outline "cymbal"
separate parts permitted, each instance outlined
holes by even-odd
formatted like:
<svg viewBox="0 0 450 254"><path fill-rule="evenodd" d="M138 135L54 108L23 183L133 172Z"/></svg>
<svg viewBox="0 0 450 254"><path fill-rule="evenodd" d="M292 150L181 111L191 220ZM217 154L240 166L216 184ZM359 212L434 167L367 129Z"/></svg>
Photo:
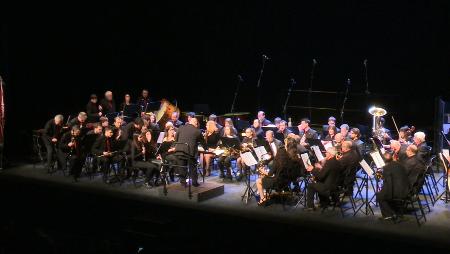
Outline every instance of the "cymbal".
<svg viewBox="0 0 450 254"><path fill-rule="evenodd" d="M228 113L221 116L226 117L231 117L235 116L248 115L251 113L249 112L234 112L232 113Z"/></svg>
<svg viewBox="0 0 450 254"><path fill-rule="evenodd" d="M205 117L205 115L199 114L195 114L195 117ZM188 114L189 113L191 112L181 112L181 115L184 116Z"/></svg>

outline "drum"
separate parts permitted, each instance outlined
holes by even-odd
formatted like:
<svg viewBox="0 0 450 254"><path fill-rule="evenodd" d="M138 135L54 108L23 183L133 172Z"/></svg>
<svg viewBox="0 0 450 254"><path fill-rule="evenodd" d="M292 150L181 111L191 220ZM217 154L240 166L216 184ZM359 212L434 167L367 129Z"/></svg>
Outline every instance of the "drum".
<svg viewBox="0 0 450 254"><path fill-rule="evenodd" d="M180 110L175 106L165 99L162 99L161 101L161 105L159 110L156 114L156 120L162 130L164 130L165 126L165 125L170 119L173 112L178 112L176 113L180 114Z"/></svg>

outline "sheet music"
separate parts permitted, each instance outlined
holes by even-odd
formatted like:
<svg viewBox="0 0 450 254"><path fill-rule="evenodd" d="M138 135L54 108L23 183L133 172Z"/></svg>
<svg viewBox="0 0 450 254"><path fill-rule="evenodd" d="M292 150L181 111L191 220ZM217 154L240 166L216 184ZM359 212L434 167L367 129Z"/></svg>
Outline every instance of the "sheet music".
<svg viewBox="0 0 450 254"><path fill-rule="evenodd" d="M308 167L312 165L311 164L309 157L307 153L303 153L302 155L301 153L301 157L305 166L306 169Z"/></svg>
<svg viewBox="0 0 450 254"><path fill-rule="evenodd" d="M364 159L360 162L360 164L361 166L368 175L369 177L373 177L374 170L373 172L373 170Z"/></svg>
<svg viewBox="0 0 450 254"><path fill-rule="evenodd" d="M203 147L199 145L198 148L199 153L200 152L204 152L205 151Z"/></svg>
<svg viewBox="0 0 450 254"><path fill-rule="evenodd" d="M381 168L385 166L385 163L381 156L379 152L374 152L370 153L370 154L374 161L377 167L377 168Z"/></svg>
<svg viewBox="0 0 450 254"><path fill-rule="evenodd" d="M443 149L442 152L445 158L449 158L449 149Z"/></svg>
<svg viewBox="0 0 450 254"><path fill-rule="evenodd" d="M244 152L246 153L241 153L241 157L244 162L247 166L252 166L257 164L258 163L255 159L252 153L250 152Z"/></svg>
<svg viewBox="0 0 450 254"><path fill-rule="evenodd" d="M160 132L159 136L157 140L157 144L159 144L163 143L164 135L165 137L165 132Z"/></svg>
<svg viewBox="0 0 450 254"><path fill-rule="evenodd" d="M318 160L321 161L324 159L323 155L318 146L312 146L312 148Z"/></svg>
<svg viewBox="0 0 450 254"><path fill-rule="evenodd" d="M221 149L217 149L212 152L217 156L219 156L225 152L226 151Z"/></svg>
<svg viewBox="0 0 450 254"><path fill-rule="evenodd" d="M264 155L268 154L267 153L267 152L264 146L260 146L255 148L254 149L254 150L259 161L263 160L264 159Z"/></svg>
<svg viewBox="0 0 450 254"><path fill-rule="evenodd" d="M332 143L331 142L324 145L325 150L329 150L328 149L333 147Z"/></svg>

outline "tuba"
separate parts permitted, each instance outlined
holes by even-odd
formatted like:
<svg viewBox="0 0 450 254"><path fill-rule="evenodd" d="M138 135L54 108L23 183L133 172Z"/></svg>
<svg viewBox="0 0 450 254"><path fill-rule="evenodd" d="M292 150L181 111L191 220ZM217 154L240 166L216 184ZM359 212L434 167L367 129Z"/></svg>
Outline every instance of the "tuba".
<svg viewBox="0 0 450 254"><path fill-rule="evenodd" d="M373 106L368 111L372 116L373 117L372 130L373 136L379 138L377 139L383 140L384 131L383 130L381 123L381 117L387 114L387 112L385 109Z"/></svg>
<svg viewBox="0 0 450 254"><path fill-rule="evenodd" d="M165 124L169 121L171 116L173 112L177 112L179 116L180 112L180 111L178 107L172 104L167 100L166 99L162 99L161 101L161 105L159 110L156 114L156 121L160 126L160 127L163 131L165 128Z"/></svg>

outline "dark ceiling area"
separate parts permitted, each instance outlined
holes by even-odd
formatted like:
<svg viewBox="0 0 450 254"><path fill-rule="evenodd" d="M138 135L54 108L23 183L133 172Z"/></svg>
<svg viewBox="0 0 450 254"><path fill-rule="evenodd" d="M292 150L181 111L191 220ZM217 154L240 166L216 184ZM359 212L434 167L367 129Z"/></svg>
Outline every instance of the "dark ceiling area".
<svg viewBox="0 0 450 254"><path fill-rule="evenodd" d="M313 90L342 92L337 96L313 94L311 105L315 107L333 107L335 111L312 111L312 122L319 124L325 123L327 115L334 115L339 119L347 79L351 80L345 114L344 122L367 124L371 121L366 109L373 104L381 106L398 119L399 125L415 125L426 129L433 124L434 98L438 96L449 97L450 42L448 38L450 23L450 3L446 1L346 1L259 1L255 3L210 2L204 5L190 1L177 4L158 2L146 7L128 4L48 6L39 3L28 6L7 6L1 9L0 74L5 81L7 119L5 144L15 148L27 141L24 137L34 129L42 128L46 121L56 114L73 115L84 109L91 92L101 95L107 90L113 90L117 103L121 102L124 93L130 93L135 99L142 88L148 88L154 99L166 98L177 101L181 111L193 110L195 104L209 104L210 111L220 115L230 111L239 75L244 79L235 106L235 110L254 113L258 110L256 85L264 54L271 58L266 62L261 82L262 96L261 109L265 110L270 118L281 115L290 79L296 79L295 89L310 89L312 58L317 61L314 71ZM308 105L305 94L294 92L288 105ZM288 114L296 119L306 116L305 112L289 108ZM370 95L358 95L367 89L364 64L366 58Z"/></svg>

